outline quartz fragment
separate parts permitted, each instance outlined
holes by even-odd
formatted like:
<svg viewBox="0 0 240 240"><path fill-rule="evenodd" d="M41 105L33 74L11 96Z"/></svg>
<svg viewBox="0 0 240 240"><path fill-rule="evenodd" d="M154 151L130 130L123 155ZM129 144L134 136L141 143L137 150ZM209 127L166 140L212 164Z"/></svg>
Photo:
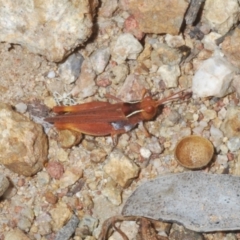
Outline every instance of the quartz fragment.
<svg viewBox="0 0 240 240"><path fill-rule="evenodd" d="M213 57L204 61L193 77L192 88L193 94L197 95L199 97L206 97L210 96L221 97L227 94L228 92L229 87L232 80L233 79L234 71L232 67L224 58L220 57Z"/></svg>
<svg viewBox="0 0 240 240"><path fill-rule="evenodd" d="M130 185L134 178L138 177L139 168L136 164L120 152L115 150L110 155L108 161L104 167L104 171L117 183L122 187L126 187Z"/></svg>
<svg viewBox="0 0 240 240"><path fill-rule="evenodd" d="M1 31L0 41L18 44L26 47L29 51L46 56L49 61L60 61L75 48L85 42L92 32L91 25L92 27L92 21L91 10L90 5L88 0L78 1L74 2L66 0L61 1L51 0L45 0L37 2L30 0L26 0L13 4L9 1L0 0L0 6L5 6L0 8L0 33Z"/></svg>
<svg viewBox="0 0 240 240"><path fill-rule="evenodd" d="M140 43L132 34L128 33L122 33L117 39L115 43L116 44L113 44L111 51L112 59L118 63L118 64L125 63L123 62L127 59L137 59L137 57L143 49L142 45Z"/></svg>
<svg viewBox="0 0 240 240"><path fill-rule="evenodd" d="M0 142L0 163L4 165L11 170L21 175L30 176L34 174L43 168L43 164L47 157L47 139L45 134L44 134L41 126L31 121L24 116L12 110L11 107L5 104L1 103L0 106L0 135L1 133Z"/></svg>

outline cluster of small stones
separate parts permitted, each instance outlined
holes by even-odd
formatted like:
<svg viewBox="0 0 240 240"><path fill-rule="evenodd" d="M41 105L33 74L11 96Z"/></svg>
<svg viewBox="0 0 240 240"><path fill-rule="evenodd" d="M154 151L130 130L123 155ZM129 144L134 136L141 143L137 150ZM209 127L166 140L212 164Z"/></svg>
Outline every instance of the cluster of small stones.
<svg viewBox="0 0 240 240"><path fill-rule="evenodd" d="M0 48L1 55L0 100L7 104L0 108L3 119L0 141L4 139L0 148L0 175L1 179L0 188L0 239L38 239L83 239L94 240L98 238L102 222L109 217L119 214L126 198L143 182L168 172L173 173L187 171L174 160L174 149L180 138L193 134L200 135L210 140L215 148L214 161L204 170L213 173L226 173L240 176L240 115L239 98L240 94L239 59L239 29L234 27L238 20L239 4L237 0L206 0L199 23L195 26L188 25L180 31L188 5L187 1L102 0L93 27L92 39L60 63L48 62L45 58L52 54L44 50L41 57L30 52L32 46L11 45L11 42L1 43ZM147 139L141 124L134 130L119 136L117 147L113 146L111 137L80 136L65 132L60 134L42 120L48 115L47 107L51 108L57 104L67 105L98 100L106 100L105 94L109 93L124 101L139 100L145 87L158 99L180 89L189 88L193 90L193 97L185 101L180 101L165 106L157 118L144 124L151 135ZM185 230L179 235L179 225L162 224L158 229L160 233L170 235L171 239L184 239ZM239 239L238 233L213 233L204 235L204 239ZM41 124L48 137L48 142L44 137L42 131L35 127L23 130L22 125L34 126L34 122ZM124 223L121 227L130 237L133 227L137 231L138 225ZM18 159L14 150L10 151L13 144L22 150ZM110 239L115 240L121 239L118 233L114 233ZM203 235L199 233L194 239L203 239ZM88 1L96 7L98 1ZM24 140L26 136L32 136L31 141ZM36 152L38 148L40 158L36 160ZM3 145L8 146L7 156ZM48 144L48 157L46 151L46 144Z"/></svg>

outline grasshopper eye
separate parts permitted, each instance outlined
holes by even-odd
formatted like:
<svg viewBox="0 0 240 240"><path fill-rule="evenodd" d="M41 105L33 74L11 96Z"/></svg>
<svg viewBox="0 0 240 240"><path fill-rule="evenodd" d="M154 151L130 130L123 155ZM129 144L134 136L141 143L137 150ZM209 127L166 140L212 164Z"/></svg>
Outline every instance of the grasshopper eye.
<svg viewBox="0 0 240 240"><path fill-rule="evenodd" d="M148 106L144 108L144 111L150 114L155 112L155 108L152 106Z"/></svg>

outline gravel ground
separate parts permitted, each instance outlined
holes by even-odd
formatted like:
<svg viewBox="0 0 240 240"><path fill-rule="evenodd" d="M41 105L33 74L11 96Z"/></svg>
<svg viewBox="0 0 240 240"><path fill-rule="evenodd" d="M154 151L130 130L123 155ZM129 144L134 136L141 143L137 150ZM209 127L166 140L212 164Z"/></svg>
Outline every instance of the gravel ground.
<svg viewBox="0 0 240 240"><path fill-rule="evenodd" d="M202 62L210 58L214 52L203 44L203 38L190 37L191 30L187 26L180 38L155 34L149 34L133 45L138 49L138 42L141 47L138 58L119 60L115 55L115 61L111 59L107 47L116 42L116 37L123 33L124 20L129 17L128 12L118 8L107 21L98 21L101 30L98 36L76 51L82 55L76 55L70 64L71 68L76 61L83 66L80 74L82 81L74 79L80 69L67 73L69 66L65 67L60 64L49 62L43 57L30 53L19 45L0 44L1 59L0 66L0 101L12 105L20 113L43 126L48 137L48 160L41 171L30 177L19 175L0 165L0 173L8 178L10 185L0 201L0 239L5 239L3 235L13 229L17 229L14 236L20 239L84 239L93 240L97 238L104 220L115 215L119 215L126 199L137 187L147 180L168 173L176 173L190 171L179 165L174 156L174 149L178 141L185 136L193 134L200 135L208 139L213 143L215 150L213 160L202 171L213 173L240 175L240 165L238 135L233 133L228 135L229 130L224 123L232 110L239 108L239 99L236 84L231 84L232 89L222 96L202 97L195 96L165 105L154 119L143 124L151 135L147 138L142 123L132 130L119 136L117 147L113 145L111 137L95 137L84 135L78 145L68 148L63 148L64 140L59 139L59 132L49 124L44 123L43 118L50 114L50 109L57 104L74 104L97 100L106 101L105 94L110 94L126 101L140 99L144 88L148 89L155 99L160 99L182 89L192 88L192 79ZM190 239L223 239L227 240L240 239L239 232L216 232L196 235ZM165 224L162 228L168 235L171 228L171 239L187 239L185 235L173 233L177 231L185 231L178 225ZM135 238L134 232L139 226L133 222L124 222L121 227ZM158 67L162 61L177 66L168 71ZM117 233L108 239L121 239ZM166 59L162 59L159 53L166 52ZM185 48L178 48L179 42L184 44ZM203 37L211 31L202 31ZM175 44L173 48L169 47L170 43ZM115 54L122 55L117 49ZM239 75L235 74L233 78L237 79ZM95 72L92 76L89 69ZM177 76L169 80L169 76ZM68 80L73 76L73 81ZM83 63L81 57L85 59Z"/></svg>

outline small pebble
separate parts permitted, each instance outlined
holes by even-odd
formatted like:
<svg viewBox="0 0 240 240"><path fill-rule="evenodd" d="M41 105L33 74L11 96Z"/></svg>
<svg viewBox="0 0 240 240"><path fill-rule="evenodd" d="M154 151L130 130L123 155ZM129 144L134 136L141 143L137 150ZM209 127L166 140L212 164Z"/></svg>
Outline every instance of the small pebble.
<svg viewBox="0 0 240 240"><path fill-rule="evenodd" d="M20 113L25 113L27 110L27 105L26 104L21 102L21 103L16 104L15 107L16 111Z"/></svg>
<svg viewBox="0 0 240 240"><path fill-rule="evenodd" d="M142 147L140 149L140 153L142 157L148 159L151 155L152 154L150 150L146 148Z"/></svg>
<svg viewBox="0 0 240 240"><path fill-rule="evenodd" d="M47 75L47 77L51 79L54 78L55 78L56 74L55 71L50 71Z"/></svg>
<svg viewBox="0 0 240 240"><path fill-rule="evenodd" d="M48 163L46 169L48 173L52 178L56 179L60 179L62 176L64 172L64 169L61 163L54 161L52 161Z"/></svg>
<svg viewBox="0 0 240 240"><path fill-rule="evenodd" d="M233 137L229 139L227 143L227 145L228 149L232 152L234 152L240 149L240 138L238 137Z"/></svg>
<svg viewBox="0 0 240 240"><path fill-rule="evenodd" d="M44 195L45 198L48 203L52 204L56 204L58 200L58 197L51 192L52 191L47 191Z"/></svg>

